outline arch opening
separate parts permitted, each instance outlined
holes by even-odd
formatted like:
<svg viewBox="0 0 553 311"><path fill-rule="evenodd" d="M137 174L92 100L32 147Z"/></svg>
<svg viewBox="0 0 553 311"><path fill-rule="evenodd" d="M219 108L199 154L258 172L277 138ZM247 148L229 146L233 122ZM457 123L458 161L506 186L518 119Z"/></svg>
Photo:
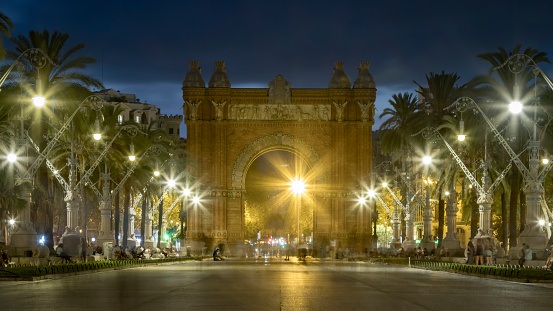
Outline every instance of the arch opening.
<svg viewBox="0 0 553 311"><path fill-rule="evenodd" d="M252 244L257 243L267 245L262 248L258 246L258 251L267 254L273 254L281 249L285 249L286 245L311 244L313 237L313 224L315 203L310 194L315 185L310 184L310 178L311 166L298 154L284 148L272 148L259 154L249 165L245 174L245 204L244 208L245 222L244 227L245 239L250 240ZM305 188L301 191L294 192L291 185L294 180L300 180L304 182Z"/></svg>

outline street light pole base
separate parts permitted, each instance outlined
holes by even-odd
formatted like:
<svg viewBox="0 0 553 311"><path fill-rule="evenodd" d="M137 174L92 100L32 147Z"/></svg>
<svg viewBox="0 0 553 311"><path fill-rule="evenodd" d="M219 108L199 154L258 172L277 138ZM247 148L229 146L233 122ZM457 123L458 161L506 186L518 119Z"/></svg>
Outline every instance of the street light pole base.
<svg viewBox="0 0 553 311"><path fill-rule="evenodd" d="M435 243L432 239L424 237L421 241L420 246L423 250L426 248L428 252L429 252L434 249L435 249L436 244Z"/></svg>
<svg viewBox="0 0 553 311"><path fill-rule="evenodd" d="M415 250L417 248L416 241L412 239L408 239L410 240L405 240L403 243L403 247L405 252L409 252Z"/></svg>
<svg viewBox="0 0 553 311"><path fill-rule="evenodd" d="M38 235L35 233L15 233L11 235L11 239L10 248L12 252L11 256L28 256L29 250L32 254L39 246L38 239Z"/></svg>
<svg viewBox="0 0 553 311"><path fill-rule="evenodd" d="M547 255L546 250L548 239L545 232L536 230L525 229L520 235L519 239L519 243L521 246L523 242L524 243L529 246L533 253L535 253L538 259L546 259Z"/></svg>

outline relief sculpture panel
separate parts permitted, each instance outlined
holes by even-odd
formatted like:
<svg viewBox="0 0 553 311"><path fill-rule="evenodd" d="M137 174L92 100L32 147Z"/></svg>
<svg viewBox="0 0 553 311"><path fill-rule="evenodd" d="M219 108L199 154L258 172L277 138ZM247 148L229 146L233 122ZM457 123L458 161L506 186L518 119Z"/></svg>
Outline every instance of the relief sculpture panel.
<svg viewBox="0 0 553 311"><path fill-rule="evenodd" d="M298 121L329 121L331 108L330 105L303 105L299 106L291 105L272 105L268 104L264 105L240 104L233 104L229 106L229 112L228 119L237 121L248 120L275 120Z"/></svg>

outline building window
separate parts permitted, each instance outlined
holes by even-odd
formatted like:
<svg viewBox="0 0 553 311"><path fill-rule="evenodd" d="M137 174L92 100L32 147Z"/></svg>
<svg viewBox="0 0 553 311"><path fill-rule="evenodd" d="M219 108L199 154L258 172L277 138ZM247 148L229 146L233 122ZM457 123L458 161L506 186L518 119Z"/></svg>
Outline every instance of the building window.
<svg viewBox="0 0 553 311"><path fill-rule="evenodd" d="M138 123L140 123L140 116L136 116L135 118L135 122Z"/></svg>
<svg viewBox="0 0 553 311"><path fill-rule="evenodd" d="M180 128L177 128L177 135L181 136L180 135Z"/></svg>
<svg viewBox="0 0 553 311"><path fill-rule="evenodd" d="M169 128L169 134L173 134L173 128Z"/></svg>
<svg viewBox="0 0 553 311"><path fill-rule="evenodd" d="M122 115L118 115L117 119L119 124L122 124L123 122L123 116Z"/></svg>

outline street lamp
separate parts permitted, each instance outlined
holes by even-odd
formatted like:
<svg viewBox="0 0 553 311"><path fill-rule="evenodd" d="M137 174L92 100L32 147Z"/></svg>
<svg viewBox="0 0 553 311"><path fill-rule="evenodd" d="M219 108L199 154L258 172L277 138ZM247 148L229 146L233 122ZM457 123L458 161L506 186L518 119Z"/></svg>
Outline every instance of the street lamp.
<svg viewBox="0 0 553 311"><path fill-rule="evenodd" d="M130 153L128 157L131 162L135 161L136 158L134 154L134 145L131 141L130 148Z"/></svg>
<svg viewBox="0 0 553 311"><path fill-rule="evenodd" d="M194 204L199 204L200 202L200 198L197 196L195 196L192 200Z"/></svg>
<svg viewBox="0 0 553 311"><path fill-rule="evenodd" d="M509 105L509 111L514 114L519 114L521 111L522 113L523 106L521 102L517 101L512 101Z"/></svg>
<svg viewBox="0 0 553 311"><path fill-rule="evenodd" d="M486 116L479 106L470 97L461 97L454 103L458 111L464 111L470 106L475 107L491 129L493 133L508 154L511 160L517 167L522 174L525 185L524 190L526 194L526 204L527 208L526 213L527 222L524 231L520 233L520 241L529 245L534 249L538 249L538 258L545 256L544 250L548 239L539 226L539 221L542 197L544 192L543 184L545 177L552 167L553 163L549 162L544 168L540 170L539 165L539 152L541 143L537 136L537 128L536 112L534 110L533 131L530 135L527 148L530 158L527 166L521 161L518 154L514 152L490 119ZM510 248L510 254L516 254L519 248ZM541 70L536 66L546 80L548 80ZM538 99L535 98L533 103L538 104ZM548 82L549 86L553 89L553 85ZM509 107L515 107L518 105L514 104Z"/></svg>
<svg viewBox="0 0 553 311"><path fill-rule="evenodd" d="M457 136L458 141L462 141L461 142L465 141L466 137L466 135L464 133L464 121L462 118L459 123L459 134Z"/></svg>
<svg viewBox="0 0 553 311"><path fill-rule="evenodd" d="M299 245L300 239L300 219L301 199L301 195L304 193L305 189L305 182L301 179L296 178L295 180L292 180L291 185L290 183L292 192L296 195L295 199L297 211L297 241L296 245Z"/></svg>
<svg viewBox="0 0 553 311"><path fill-rule="evenodd" d="M170 179L169 181L168 179L167 185L172 188L174 188L176 184L176 181L172 179Z"/></svg>
<svg viewBox="0 0 553 311"><path fill-rule="evenodd" d="M9 153L11 154L8 154L7 159L10 163L13 163L17 161L17 155L13 153Z"/></svg>
<svg viewBox="0 0 553 311"><path fill-rule="evenodd" d="M435 244L431 237L432 216L433 216L432 208L430 204L430 193L432 181L429 176L429 167L432 163L432 158L429 156L423 156L422 161L426 168L426 178L424 178L424 183L426 186L425 202L425 206L423 214L423 238L421 241L421 247L429 249L431 248L435 248Z"/></svg>
<svg viewBox="0 0 553 311"><path fill-rule="evenodd" d="M32 99L33 105L38 108L40 108L44 106L45 104L45 98L42 96L34 96Z"/></svg>
<svg viewBox="0 0 553 311"><path fill-rule="evenodd" d="M94 130L95 130L93 134L93 138L98 141L99 140L102 138L102 134L101 134L99 121L98 116L95 121Z"/></svg>
<svg viewBox="0 0 553 311"><path fill-rule="evenodd" d="M423 164L428 165L430 165L432 162L432 158L429 156L424 156L422 159Z"/></svg>

